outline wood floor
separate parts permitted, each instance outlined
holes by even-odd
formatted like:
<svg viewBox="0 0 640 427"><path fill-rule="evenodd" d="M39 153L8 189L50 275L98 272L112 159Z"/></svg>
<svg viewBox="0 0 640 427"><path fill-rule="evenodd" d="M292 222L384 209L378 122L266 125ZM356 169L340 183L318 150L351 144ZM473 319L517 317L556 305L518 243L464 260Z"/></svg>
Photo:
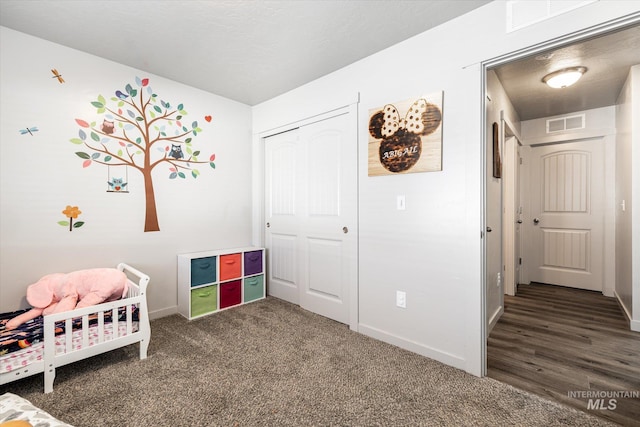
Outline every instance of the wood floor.
<svg viewBox="0 0 640 427"><path fill-rule="evenodd" d="M517 297L505 296L505 311L491 332L488 341L487 356L488 376L516 387L626 426L640 426L640 333L630 331L625 317L616 299L605 297L600 293L548 285L533 284L519 286Z"/></svg>

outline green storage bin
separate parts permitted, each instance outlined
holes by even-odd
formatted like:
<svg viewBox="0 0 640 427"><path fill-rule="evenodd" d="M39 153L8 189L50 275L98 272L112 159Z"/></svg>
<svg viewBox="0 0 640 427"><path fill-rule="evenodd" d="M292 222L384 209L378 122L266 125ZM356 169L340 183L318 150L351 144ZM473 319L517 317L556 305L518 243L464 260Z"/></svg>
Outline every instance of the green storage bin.
<svg viewBox="0 0 640 427"><path fill-rule="evenodd" d="M248 277L244 279L244 302L256 300L264 297L264 278L263 274L258 276Z"/></svg>
<svg viewBox="0 0 640 427"><path fill-rule="evenodd" d="M217 310L217 303L218 299L217 292L217 284L212 286L208 286L191 290L191 317L195 317L213 312Z"/></svg>

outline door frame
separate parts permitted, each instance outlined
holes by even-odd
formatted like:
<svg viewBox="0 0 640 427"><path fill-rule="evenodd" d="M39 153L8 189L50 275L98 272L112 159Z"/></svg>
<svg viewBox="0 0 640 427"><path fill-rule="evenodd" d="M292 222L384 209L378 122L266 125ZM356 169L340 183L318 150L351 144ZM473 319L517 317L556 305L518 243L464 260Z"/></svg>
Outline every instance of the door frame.
<svg viewBox="0 0 640 427"><path fill-rule="evenodd" d="M355 97L349 97L349 103L337 106L316 114L311 114L304 118L291 121L283 120L284 124L254 134L252 149L252 186L254 207L252 217L253 228L252 233L252 240L255 245L262 247L266 244L265 223L265 139L269 137L343 114L347 114L351 122L349 126L352 138L355 142L356 158L356 199L359 200L359 165L357 160L359 156L358 131L358 110L359 94L356 93ZM349 290L349 319L348 324L350 329L357 332L359 315L358 311L359 267L359 202L356 207L355 229L348 231L355 233L356 249L355 271L352 273L353 279L350 283ZM268 250L265 256L269 256Z"/></svg>
<svg viewBox="0 0 640 427"><path fill-rule="evenodd" d="M583 41L592 37L597 37L613 31L636 25L640 22L640 17L636 14L619 18L578 31L550 40L480 62L481 74L481 92L478 100L481 111L480 136L483 149L481 153L481 180L482 184L481 207L481 223L480 233L482 237L481 252L481 319L479 319L481 327L481 341L480 345L482 362L481 371L481 376L487 376L487 342L490 330L486 327L487 321L486 317L487 309L487 281L486 277L487 265L487 246L484 234L487 226L487 149L487 134L488 130L486 100L488 95L487 86L487 74L489 69L529 56L538 54L544 51Z"/></svg>

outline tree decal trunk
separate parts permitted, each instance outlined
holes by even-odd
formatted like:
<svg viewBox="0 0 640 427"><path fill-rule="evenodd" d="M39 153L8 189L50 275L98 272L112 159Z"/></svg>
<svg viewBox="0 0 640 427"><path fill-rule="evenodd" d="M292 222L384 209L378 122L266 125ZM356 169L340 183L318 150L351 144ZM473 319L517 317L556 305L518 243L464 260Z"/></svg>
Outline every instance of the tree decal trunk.
<svg viewBox="0 0 640 427"><path fill-rule="evenodd" d="M154 189L153 186L153 180L150 172L143 172L144 180L144 185L146 198L145 205L145 219L144 230L145 232L158 231L160 230L158 221L157 212Z"/></svg>
<svg viewBox="0 0 640 427"><path fill-rule="evenodd" d="M167 166L169 179L186 178L188 174L195 179L201 174L194 166L208 163L210 167L215 169L215 154L211 154L208 160L199 160L200 152L192 147L193 139L203 131L194 120L189 127L183 123L184 117L188 114L181 103L174 107L168 102L158 98L149 85L149 80L135 77L135 86L127 84L124 89L115 91L109 102L101 94L91 104L96 110L99 119L89 122L78 118L74 119L80 127L77 138L69 140L74 144L84 147L87 151L76 151L76 155L83 160L82 167L86 168L94 163L110 166L129 166L143 174L146 206L144 231L160 231L152 175L153 170L160 165ZM205 116L207 122L211 121L211 116Z"/></svg>

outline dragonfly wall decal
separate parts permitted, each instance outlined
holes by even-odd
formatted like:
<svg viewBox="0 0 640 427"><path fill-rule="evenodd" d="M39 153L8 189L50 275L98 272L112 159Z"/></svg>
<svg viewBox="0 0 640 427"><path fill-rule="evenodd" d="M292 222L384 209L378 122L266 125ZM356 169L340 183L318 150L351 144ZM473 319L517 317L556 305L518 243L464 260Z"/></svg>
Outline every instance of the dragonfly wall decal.
<svg viewBox="0 0 640 427"><path fill-rule="evenodd" d="M20 134L24 135L28 133L29 134L32 136L33 136L33 132L39 131L37 127L28 127L24 129L19 130Z"/></svg>
<svg viewBox="0 0 640 427"><path fill-rule="evenodd" d="M64 83L65 82L61 75L58 71L58 70L54 68L55 69L51 69L51 72L55 75L51 78L57 78L60 83Z"/></svg>

